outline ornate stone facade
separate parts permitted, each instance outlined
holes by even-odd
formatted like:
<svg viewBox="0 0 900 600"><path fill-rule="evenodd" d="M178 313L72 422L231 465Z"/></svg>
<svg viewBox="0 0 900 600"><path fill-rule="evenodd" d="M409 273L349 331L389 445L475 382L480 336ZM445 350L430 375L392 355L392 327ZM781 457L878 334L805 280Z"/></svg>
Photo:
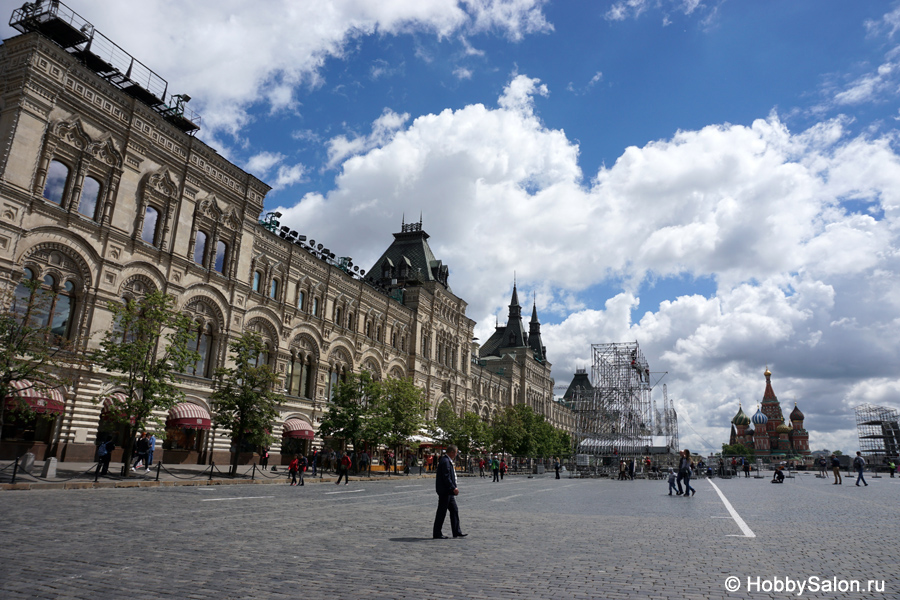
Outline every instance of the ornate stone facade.
<svg viewBox="0 0 900 600"><path fill-rule="evenodd" d="M0 282L15 286L26 273L56 287L66 299L67 312L60 317L60 332L82 349L92 349L112 323L107 303L159 289L176 297L178 308L194 316L204 358L181 379L186 401L210 413L211 375L216 366L226 364L228 340L247 328L261 332L269 348L267 359L279 375L285 398L274 434L279 439L287 419L306 421L315 431L336 380L350 372L368 370L378 377L410 377L427 392L430 416L443 401L459 412L473 409L488 420L505 405L525 401L559 427L571 428L570 416L553 402L548 363L511 353L488 365L471 359L474 322L466 316L466 303L447 286L448 269L437 261L434 277L408 283L401 293L360 277L336 261L270 231L258 222L269 186L222 158L215 150L176 127L155 110L105 80L58 45L34 31L6 40L0 50ZM101 371L87 367L66 391L66 407L48 440L25 444L40 457L54 455L63 460L91 460L105 409L96 399L114 392ZM225 431L188 432L168 454L182 461L222 460L231 443Z"/></svg>

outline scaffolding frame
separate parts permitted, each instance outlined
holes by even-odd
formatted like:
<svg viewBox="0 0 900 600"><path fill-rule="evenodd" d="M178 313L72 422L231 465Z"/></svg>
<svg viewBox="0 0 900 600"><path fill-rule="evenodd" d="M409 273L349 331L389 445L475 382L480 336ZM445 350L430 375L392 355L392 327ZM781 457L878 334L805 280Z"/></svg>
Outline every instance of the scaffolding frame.
<svg viewBox="0 0 900 600"><path fill-rule="evenodd" d="M893 408L865 403L856 407L855 412L860 449L870 464L878 464L888 458L896 459L900 454L900 411Z"/></svg>
<svg viewBox="0 0 900 600"><path fill-rule="evenodd" d="M577 390L571 405L576 417L575 434L577 453L601 456L639 456L647 453L652 442L654 413L652 406L650 372L649 366L637 342L592 344L592 370L593 390Z"/></svg>

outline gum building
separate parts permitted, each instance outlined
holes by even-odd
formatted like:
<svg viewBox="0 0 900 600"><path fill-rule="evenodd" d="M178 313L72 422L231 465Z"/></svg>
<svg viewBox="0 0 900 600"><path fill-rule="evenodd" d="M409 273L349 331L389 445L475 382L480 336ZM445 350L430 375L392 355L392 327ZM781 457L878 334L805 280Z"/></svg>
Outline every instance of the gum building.
<svg viewBox="0 0 900 600"><path fill-rule="evenodd" d="M352 261L278 223L276 213L260 219L269 185L230 163L194 135L201 120L186 107L189 97L170 93L167 82L60 2L30 3L14 11L10 24L21 33L0 45L0 283L16 288L24 278L35 279L58 294L46 317L55 334L68 339L80 353L92 349L113 323L107 304L158 289L176 297L178 309L193 317L201 359L180 377L184 401L159 419L166 424L165 441L156 450L164 463L223 462L231 446L228 432L211 430L211 374L227 361L228 340L246 330L259 331L268 347L265 357L277 374L283 399L274 431L273 461L321 444L316 431L335 384L350 373L367 370L377 378L409 377L426 392L429 418L445 403L457 412L475 411L488 421L507 404L526 403L559 428L573 429L572 413L553 400L553 382L534 307L529 333L525 335L515 288L505 333L479 349L473 340L474 321L466 315L467 303L451 291L448 266L433 256L422 223L405 223L368 274ZM52 455L63 461L92 461L98 432L122 436L105 418L118 392L96 366L84 365L67 388L25 401L55 418L7 418L0 446L0 458L10 458L30 450L40 460ZM251 447L242 461L254 460Z"/></svg>

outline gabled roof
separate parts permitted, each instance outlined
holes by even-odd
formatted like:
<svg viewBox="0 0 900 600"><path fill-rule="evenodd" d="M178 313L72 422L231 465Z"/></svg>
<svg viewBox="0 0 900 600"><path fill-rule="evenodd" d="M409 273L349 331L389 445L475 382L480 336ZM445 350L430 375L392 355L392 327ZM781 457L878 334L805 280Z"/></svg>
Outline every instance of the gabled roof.
<svg viewBox="0 0 900 600"><path fill-rule="evenodd" d="M400 283L422 283L431 281L439 283L452 293L448 284L449 268L435 257L427 241L430 236L423 230L421 221L418 223L402 224L401 233L394 233L394 241L376 262L368 272L367 278L383 283L387 280L396 279ZM385 277L385 271L390 271L390 277Z"/></svg>
<svg viewBox="0 0 900 600"><path fill-rule="evenodd" d="M527 337L521 317L521 307L518 303L516 286L514 286L507 325L503 327L497 327L491 337L481 346L480 356L501 356L501 349L527 347Z"/></svg>
<svg viewBox="0 0 900 600"><path fill-rule="evenodd" d="M580 387L583 392L593 390L593 387L585 369L577 369L575 375L563 397L565 399L570 401Z"/></svg>

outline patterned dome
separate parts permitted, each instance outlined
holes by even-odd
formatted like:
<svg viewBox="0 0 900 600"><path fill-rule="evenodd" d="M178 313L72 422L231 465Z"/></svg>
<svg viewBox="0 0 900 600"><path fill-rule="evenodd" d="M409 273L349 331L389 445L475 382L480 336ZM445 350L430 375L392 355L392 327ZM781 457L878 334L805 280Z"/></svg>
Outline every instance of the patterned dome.
<svg viewBox="0 0 900 600"><path fill-rule="evenodd" d="M754 415L751 420L754 425L759 426L767 425L768 419L765 414L764 415L758 407L757 411Z"/></svg>
<svg viewBox="0 0 900 600"><path fill-rule="evenodd" d="M790 433L793 429L788 425L785 423L783 423L776 428L776 432L780 434L783 433Z"/></svg>
<svg viewBox="0 0 900 600"><path fill-rule="evenodd" d="M800 421L804 420L804 414L800 411L795 402L795 406L793 410L790 414L790 421Z"/></svg>
<svg viewBox="0 0 900 600"><path fill-rule="evenodd" d="M750 419L742 410L742 409L739 403L739 410L738 412L731 421L731 423L737 426L745 426L750 424Z"/></svg>

